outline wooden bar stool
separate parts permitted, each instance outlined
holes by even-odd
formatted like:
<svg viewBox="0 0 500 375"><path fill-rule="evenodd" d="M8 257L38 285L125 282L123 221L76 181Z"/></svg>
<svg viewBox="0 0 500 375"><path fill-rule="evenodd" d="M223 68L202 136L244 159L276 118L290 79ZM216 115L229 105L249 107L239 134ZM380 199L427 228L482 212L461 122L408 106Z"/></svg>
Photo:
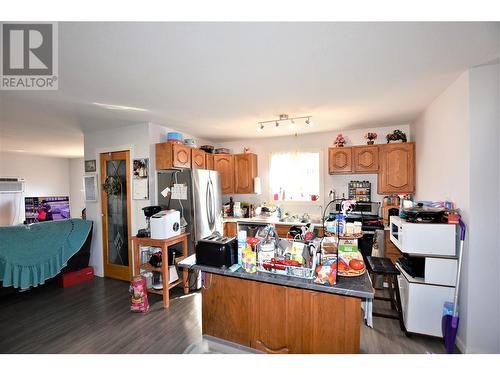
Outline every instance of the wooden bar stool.
<svg viewBox="0 0 500 375"><path fill-rule="evenodd" d="M396 311L396 314L387 314L373 311L372 315L374 316L399 320L401 330L406 333L406 329L404 325L400 295L399 290L398 279L397 277L400 273L389 258L368 256L366 257L367 265L367 269L372 279L372 284L375 275L382 275L388 281L390 297L386 297L374 295L374 299L388 301L391 303L391 308Z"/></svg>

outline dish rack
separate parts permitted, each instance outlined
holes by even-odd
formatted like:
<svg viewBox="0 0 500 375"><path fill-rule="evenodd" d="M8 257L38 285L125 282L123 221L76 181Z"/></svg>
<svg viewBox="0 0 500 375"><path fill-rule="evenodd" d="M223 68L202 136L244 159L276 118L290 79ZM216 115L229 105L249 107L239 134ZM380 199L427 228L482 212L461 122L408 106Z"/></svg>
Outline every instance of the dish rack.
<svg viewBox="0 0 500 375"><path fill-rule="evenodd" d="M271 262L267 261L262 262L257 260L257 270L260 272L265 272L270 274L290 276L305 279L314 279L314 270L310 268L306 267L291 266L279 264L275 265L284 268L282 269L278 269L274 268L268 269L264 267L264 264L271 264Z"/></svg>
<svg viewBox="0 0 500 375"><path fill-rule="evenodd" d="M283 275L287 276L300 278L305 279L314 279L315 269L304 266L296 266L290 265L280 264L278 259L274 264L271 260L264 260L264 261L257 259L257 271L262 272L278 275ZM308 241L296 239L295 240L280 238L276 238L280 241L298 242L302 243L306 246L310 245L312 241ZM266 264L274 266L276 268L265 267ZM260 250L260 243L258 246L258 250Z"/></svg>

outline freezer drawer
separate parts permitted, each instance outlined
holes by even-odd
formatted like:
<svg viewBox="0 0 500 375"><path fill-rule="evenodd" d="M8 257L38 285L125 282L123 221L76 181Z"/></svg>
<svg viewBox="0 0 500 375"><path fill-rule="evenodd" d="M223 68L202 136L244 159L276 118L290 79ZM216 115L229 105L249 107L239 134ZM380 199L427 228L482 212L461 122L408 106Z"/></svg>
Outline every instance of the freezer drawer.
<svg viewBox="0 0 500 375"><path fill-rule="evenodd" d="M402 271L402 274L398 276L398 280L402 306L403 316L406 329L410 332L440 337L442 337L441 320L442 316L443 304L447 301L453 301L454 287L440 286L411 282Z"/></svg>

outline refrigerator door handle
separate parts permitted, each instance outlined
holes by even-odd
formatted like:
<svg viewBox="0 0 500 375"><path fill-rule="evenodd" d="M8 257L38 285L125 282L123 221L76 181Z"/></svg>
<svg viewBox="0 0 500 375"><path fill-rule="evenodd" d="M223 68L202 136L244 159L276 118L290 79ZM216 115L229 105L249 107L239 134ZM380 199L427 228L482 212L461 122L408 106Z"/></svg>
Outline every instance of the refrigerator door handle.
<svg viewBox="0 0 500 375"><path fill-rule="evenodd" d="M214 227L214 202L213 191L213 187L210 180L207 182L206 203L206 207L208 223L211 230L213 231Z"/></svg>
<svg viewBox="0 0 500 375"><path fill-rule="evenodd" d="M211 220L213 229L215 230L216 214L216 205L215 194L213 184L211 179L210 178L210 183L212 200L211 203L212 203L211 214Z"/></svg>

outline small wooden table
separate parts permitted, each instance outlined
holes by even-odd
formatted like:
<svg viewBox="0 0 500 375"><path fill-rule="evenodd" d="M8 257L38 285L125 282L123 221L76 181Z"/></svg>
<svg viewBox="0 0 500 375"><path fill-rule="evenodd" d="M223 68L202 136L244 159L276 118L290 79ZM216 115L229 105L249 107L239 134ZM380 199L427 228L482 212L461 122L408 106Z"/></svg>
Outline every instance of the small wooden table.
<svg viewBox="0 0 500 375"><path fill-rule="evenodd" d="M163 289L161 291L150 288L147 292L151 293L163 295L163 308L169 308L169 290L183 282L184 294L189 294L188 273L188 269L184 267L182 278L172 283L168 284L169 276L168 253L168 247L177 244L182 243L182 248L183 256L175 259L180 261L186 258L188 254L188 246L187 237L190 233L184 233L180 235L166 239L152 239L148 237L139 237L133 236L132 240L134 244L134 276L140 275L140 270L143 269L149 271L161 272L162 274ZM148 246L161 248L162 252L162 267L154 267L147 263L141 264L139 253L139 246Z"/></svg>

